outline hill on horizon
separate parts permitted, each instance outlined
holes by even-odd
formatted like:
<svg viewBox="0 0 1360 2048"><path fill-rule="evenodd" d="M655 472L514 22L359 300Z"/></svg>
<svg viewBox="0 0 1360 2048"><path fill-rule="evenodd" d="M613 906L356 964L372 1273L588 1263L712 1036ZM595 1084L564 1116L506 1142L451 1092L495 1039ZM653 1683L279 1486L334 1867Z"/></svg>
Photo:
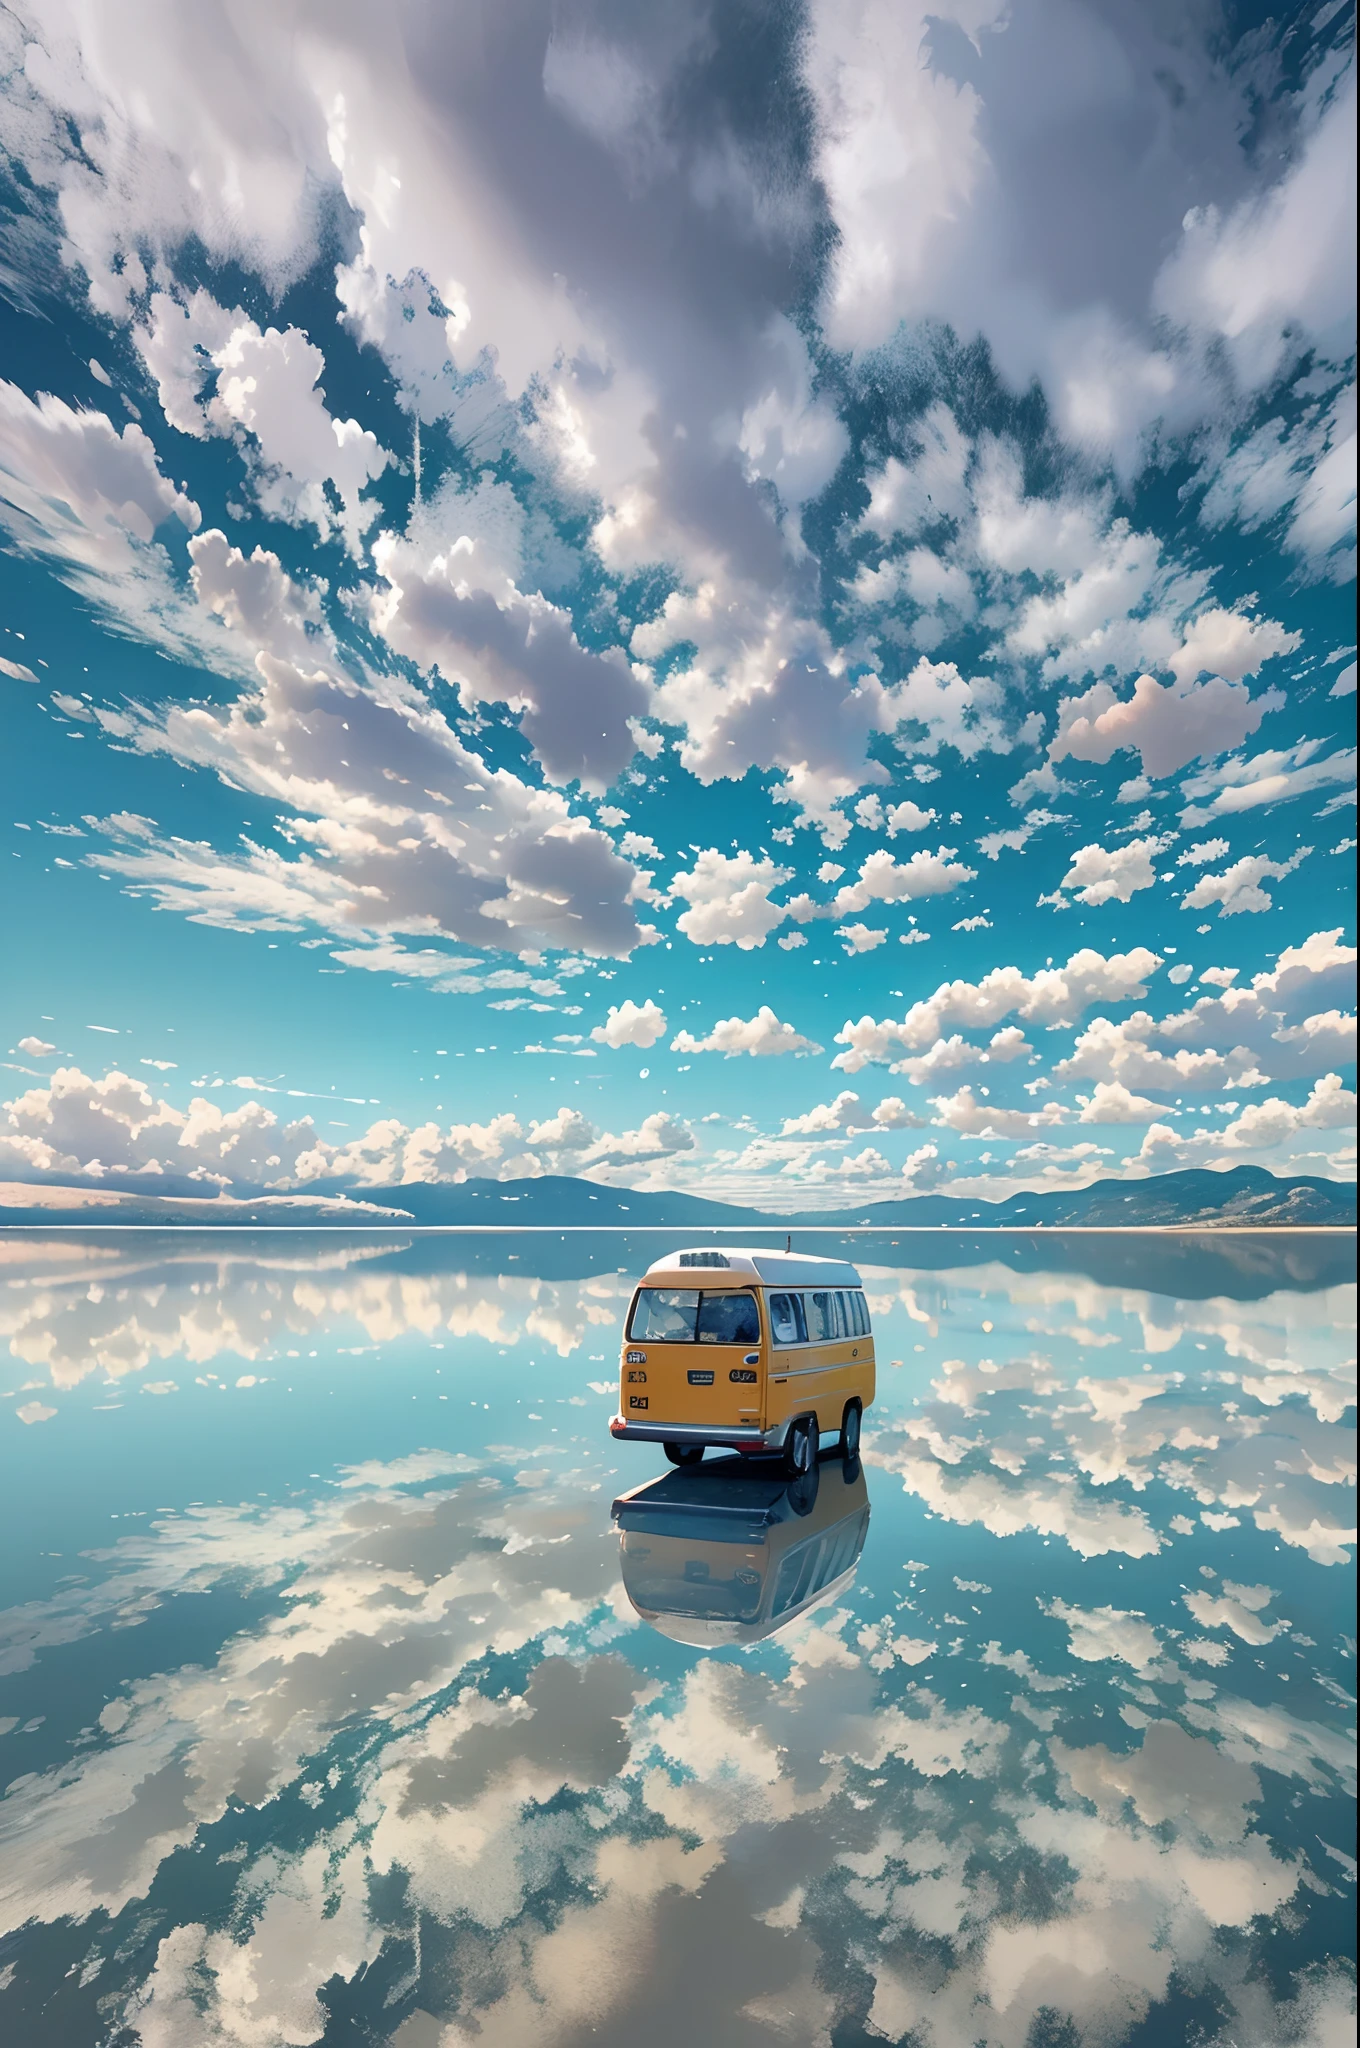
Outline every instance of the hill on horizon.
<svg viewBox="0 0 1360 2048"><path fill-rule="evenodd" d="M1185 1169L1136 1181L1105 1178L1078 1189L1020 1193L1000 1203L927 1194L844 1209L776 1214L675 1191L647 1192L607 1187L572 1177L550 1176L510 1183L475 1178L459 1183L411 1183L358 1190L322 1182L304 1193L204 1197L191 1181L155 1193L128 1177L111 1175L101 1187L75 1187L57 1180L0 1183L0 1225L85 1224L309 1227L524 1228L661 1227L711 1229L871 1228L968 1229L1239 1227L1355 1227L1356 1185L1310 1177L1278 1178L1256 1165Z"/></svg>

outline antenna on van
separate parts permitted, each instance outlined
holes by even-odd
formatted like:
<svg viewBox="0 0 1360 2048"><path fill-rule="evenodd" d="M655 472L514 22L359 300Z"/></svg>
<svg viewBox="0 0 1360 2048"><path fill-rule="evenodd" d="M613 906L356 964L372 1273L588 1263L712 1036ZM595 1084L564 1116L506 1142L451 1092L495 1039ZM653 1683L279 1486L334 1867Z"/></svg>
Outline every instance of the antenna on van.
<svg viewBox="0 0 1360 2048"><path fill-rule="evenodd" d="M792 1247L792 1240L791 1233L786 1235L786 1254L791 1253Z"/></svg>

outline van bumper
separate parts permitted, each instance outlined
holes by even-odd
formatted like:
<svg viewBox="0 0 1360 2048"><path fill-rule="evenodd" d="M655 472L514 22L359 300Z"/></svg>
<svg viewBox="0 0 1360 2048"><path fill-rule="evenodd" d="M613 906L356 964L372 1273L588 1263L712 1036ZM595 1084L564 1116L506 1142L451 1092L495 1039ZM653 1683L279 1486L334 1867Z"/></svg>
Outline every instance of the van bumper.
<svg viewBox="0 0 1360 2048"><path fill-rule="evenodd" d="M782 1449L788 1426L787 1420L766 1431L757 1426L733 1426L728 1428L632 1421L617 1415L609 1423L611 1436L617 1440L707 1445L715 1447Z"/></svg>

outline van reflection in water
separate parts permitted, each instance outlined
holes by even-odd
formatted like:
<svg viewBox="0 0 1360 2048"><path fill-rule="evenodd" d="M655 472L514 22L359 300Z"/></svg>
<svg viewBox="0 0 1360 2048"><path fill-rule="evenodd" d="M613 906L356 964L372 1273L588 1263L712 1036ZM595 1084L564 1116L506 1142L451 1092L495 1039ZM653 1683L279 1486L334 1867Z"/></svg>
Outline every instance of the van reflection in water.
<svg viewBox="0 0 1360 2048"><path fill-rule="evenodd" d="M869 1526L869 1501L861 1460L829 1459L792 1478L779 1468L735 1456L673 1471L616 1499L611 1512L620 1534L622 1578L627 1596L640 1617L672 1640L704 1647L752 1644L786 1627L814 1605L837 1597L852 1581Z"/></svg>

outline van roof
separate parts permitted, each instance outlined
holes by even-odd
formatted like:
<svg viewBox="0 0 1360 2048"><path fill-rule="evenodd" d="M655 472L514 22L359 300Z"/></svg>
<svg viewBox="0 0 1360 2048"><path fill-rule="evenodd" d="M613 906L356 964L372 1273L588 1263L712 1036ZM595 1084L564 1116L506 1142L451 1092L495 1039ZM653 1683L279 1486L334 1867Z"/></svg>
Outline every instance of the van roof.
<svg viewBox="0 0 1360 2048"><path fill-rule="evenodd" d="M858 1288L862 1284L856 1267L845 1261L761 1248L703 1246L678 1249L651 1263L645 1277L684 1272L687 1280L692 1273L695 1284L702 1284L705 1276L727 1272L771 1286L848 1286Z"/></svg>

